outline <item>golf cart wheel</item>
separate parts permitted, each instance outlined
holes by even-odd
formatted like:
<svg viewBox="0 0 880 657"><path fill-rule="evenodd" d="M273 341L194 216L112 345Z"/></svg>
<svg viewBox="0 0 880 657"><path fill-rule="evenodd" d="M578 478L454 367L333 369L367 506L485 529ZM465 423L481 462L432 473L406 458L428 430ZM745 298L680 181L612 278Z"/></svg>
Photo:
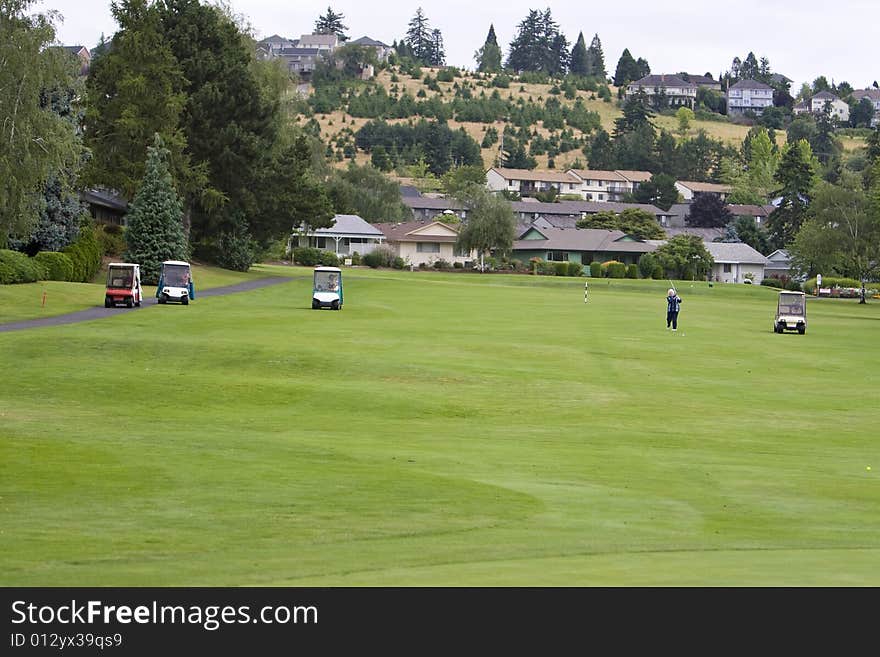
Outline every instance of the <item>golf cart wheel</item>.
<svg viewBox="0 0 880 657"><path fill-rule="evenodd" d="M107 308L111 308L113 304L111 298L108 296L105 297L104 307Z"/></svg>
<svg viewBox="0 0 880 657"><path fill-rule="evenodd" d="M313 299L312 304L312 309L319 309L320 307L320 303L316 300Z"/></svg>
<svg viewBox="0 0 880 657"><path fill-rule="evenodd" d="M133 305L133 301L131 297L128 297L126 301L126 307L128 308L132 308L134 304Z"/></svg>
<svg viewBox="0 0 880 657"><path fill-rule="evenodd" d="M189 300L188 296L183 296L181 299L181 303L184 305L188 305L189 304Z"/></svg>
<svg viewBox="0 0 880 657"><path fill-rule="evenodd" d="M339 310L340 308L339 302L338 300L334 300L331 304L331 309L334 310Z"/></svg>
<svg viewBox="0 0 880 657"><path fill-rule="evenodd" d="M805 326L798 327L798 332L800 335L804 335L806 330Z"/></svg>
<svg viewBox="0 0 880 657"><path fill-rule="evenodd" d="M140 307L141 305L141 301L138 301L133 304L137 307Z"/></svg>
<svg viewBox="0 0 880 657"><path fill-rule="evenodd" d="M163 294L161 294L158 298L158 303L161 304L165 304L166 302L166 296Z"/></svg>

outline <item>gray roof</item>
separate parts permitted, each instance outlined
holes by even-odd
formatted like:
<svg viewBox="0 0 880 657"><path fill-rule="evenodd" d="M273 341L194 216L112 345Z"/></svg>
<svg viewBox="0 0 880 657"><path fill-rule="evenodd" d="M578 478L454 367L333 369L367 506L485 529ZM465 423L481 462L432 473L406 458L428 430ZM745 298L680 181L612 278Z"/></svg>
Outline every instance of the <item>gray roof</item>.
<svg viewBox="0 0 880 657"><path fill-rule="evenodd" d="M712 242L714 239L723 237L725 230L722 228L706 228L683 226L678 227L667 227L663 229L670 238L680 234L688 235L695 235L699 237L705 242Z"/></svg>
<svg viewBox="0 0 880 657"><path fill-rule="evenodd" d="M750 217L762 216L767 217L776 207L772 205L754 205L730 204L726 207L736 216L752 216Z"/></svg>
<svg viewBox="0 0 880 657"><path fill-rule="evenodd" d="M812 96L812 100L818 99L829 100L840 100L837 96L827 91L822 91Z"/></svg>
<svg viewBox="0 0 880 657"><path fill-rule="evenodd" d="M747 244L743 243L735 243L705 242L704 245L712 256L716 263L734 263L757 264L765 265L768 264L767 258Z"/></svg>
<svg viewBox="0 0 880 657"><path fill-rule="evenodd" d="M646 76L639 80L633 82L628 86L636 88L641 87L652 88L656 87L663 88L675 87L676 88L696 88L697 85L683 80L679 77L675 75L668 75L664 74L658 75L652 74Z"/></svg>
<svg viewBox="0 0 880 657"><path fill-rule="evenodd" d="M357 39L349 42L349 45L366 46L379 47L390 48L390 46L380 41L375 40L366 36Z"/></svg>
<svg viewBox="0 0 880 657"><path fill-rule="evenodd" d="M521 233L520 237L530 230L535 229L548 239L543 240L539 239L519 239L514 241L512 250L545 250L588 251L597 252L612 251L636 253L644 253L656 250L656 245L641 241L618 241L626 235L618 230L592 229L551 228L532 225Z"/></svg>
<svg viewBox="0 0 880 657"><path fill-rule="evenodd" d="M333 227L327 228L321 228L314 230L311 234L318 236L328 236L351 235L374 237L384 237L383 232L357 215L347 215L342 214L335 215Z"/></svg>
<svg viewBox="0 0 880 657"><path fill-rule="evenodd" d="M319 54L319 49L315 48L284 47L279 50L278 54L282 56L315 56Z"/></svg>
<svg viewBox="0 0 880 657"><path fill-rule="evenodd" d="M92 205L98 205L120 211L124 212L127 208L128 204L124 197L113 191L97 188L83 190L79 195L82 201Z"/></svg>
<svg viewBox="0 0 880 657"><path fill-rule="evenodd" d="M656 216L668 214L653 205L647 204L604 202L576 201L562 201L555 203L548 203L521 201L516 201L511 203L515 212L545 215L579 215L583 213L591 214L606 211L620 213L627 209L639 209L644 210Z"/></svg>
<svg viewBox="0 0 880 657"><path fill-rule="evenodd" d="M735 84L730 87L730 89L765 89L769 90L773 88L768 85L763 83L752 79L747 79L745 80L741 80Z"/></svg>
<svg viewBox="0 0 880 657"><path fill-rule="evenodd" d="M411 196L403 195L402 200L403 204L412 209L419 209L436 210L440 211L449 209L452 210L463 210L464 206L460 203L450 199L440 198L433 198L422 196Z"/></svg>

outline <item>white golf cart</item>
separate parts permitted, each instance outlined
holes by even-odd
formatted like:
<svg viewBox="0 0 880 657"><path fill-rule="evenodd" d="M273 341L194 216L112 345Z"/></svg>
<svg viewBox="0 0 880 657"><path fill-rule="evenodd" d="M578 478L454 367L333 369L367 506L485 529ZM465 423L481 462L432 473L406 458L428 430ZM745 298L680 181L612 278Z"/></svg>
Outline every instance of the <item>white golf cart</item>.
<svg viewBox="0 0 880 657"><path fill-rule="evenodd" d="M177 302L186 305L195 297L195 293L190 264L182 261L163 261L156 293L158 303Z"/></svg>
<svg viewBox="0 0 880 657"><path fill-rule="evenodd" d="M104 308L114 307L119 304L123 304L127 307L140 306L142 301L142 294L140 268L139 264L127 263L109 263L105 295Z"/></svg>
<svg viewBox="0 0 880 657"><path fill-rule="evenodd" d="M782 334L786 331L796 331L802 335L805 333L807 324L806 307L806 296L803 292L787 291L780 291L778 297L778 304L773 326L774 332Z"/></svg>
<svg viewBox="0 0 880 657"><path fill-rule="evenodd" d="M325 307L335 310L341 310L343 303L343 296L342 273L341 269L334 267L319 266L314 268L313 287L312 309L319 309Z"/></svg>

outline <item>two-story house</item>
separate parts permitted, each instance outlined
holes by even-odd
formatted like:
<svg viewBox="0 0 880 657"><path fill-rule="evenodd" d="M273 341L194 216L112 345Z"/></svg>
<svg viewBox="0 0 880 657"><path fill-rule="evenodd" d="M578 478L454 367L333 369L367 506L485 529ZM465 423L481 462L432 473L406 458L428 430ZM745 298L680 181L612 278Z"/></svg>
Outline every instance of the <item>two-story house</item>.
<svg viewBox="0 0 880 657"><path fill-rule="evenodd" d="M590 170L586 169L571 169L566 172L573 175L581 180L581 186L580 190L582 198L587 201L606 202L606 201L619 202L627 192L633 192L632 183L615 171Z"/></svg>
<svg viewBox="0 0 880 657"><path fill-rule="evenodd" d="M732 191L732 187L729 185L701 182L687 181L678 181L674 184L676 188L685 202L692 202L699 194L710 194L718 196L723 202Z"/></svg>
<svg viewBox="0 0 880 657"><path fill-rule="evenodd" d="M773 106L773 88L761 82L754 80L741 80L728 89L727 96L728 115L740 114L749 111L757 115L761 114L765 108Z"/></svg>
<svg viewBox="0 0 880 657"><path fill-rule="evenodd" d="M394 48L380 41L365 36L347 43L344 45L350 45L363 47L373 49L376 53L378 61L381 62L387 61L388 57L394 53Z"/></svg>
<svg viewBox="0 0 880 657"><path fill-rule="evenodd" d="M849 105L834 94L826 91L822 91L793 107L793 114L800 114L810 112L814 114L820 114L824 111L826 104L830 103L831 107L831 115L839 121L844 122L849 121Z"/></svg>
<svg viewBox="0 0 880 657"><path fill-rule="evenodd" d="M880 89L876 88L868 88L853 91L852 97L857 103L866 98L871 102L874 108L874 116L871 123L871 127L876 127L880 121Z"/></svg>
<svg viewBox="0 0 880 657"><path fill-rule="evenodd" d="M675 75L649 75L628 85L626 91L627 100L642 91L653 105L680 106L694 107L698 86L691 82L687 82ZM660 99L661 95L666 98L665 104Z"/></svg>
<svg viewBox="0 0 880 657"><path fill-rule="evenodd" d="M505 191L518 193L522 197L530 197L539 192L546 192L553 188L557 190L558 194L581 194L582 180L572 173L566 172L534 170L513 169L498 167L488 169L486 176L488 189L497 192Z"/></svg>

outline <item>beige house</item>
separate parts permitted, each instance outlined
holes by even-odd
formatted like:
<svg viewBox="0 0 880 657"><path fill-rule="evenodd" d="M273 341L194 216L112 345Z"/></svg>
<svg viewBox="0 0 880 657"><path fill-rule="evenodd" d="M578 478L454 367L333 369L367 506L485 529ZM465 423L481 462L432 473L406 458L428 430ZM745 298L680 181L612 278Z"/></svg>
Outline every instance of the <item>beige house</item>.
<svg viewBox="0 0 880 657"><path fill-rule="evenodd" d="M497 192L505 191L518 193L522 197L532 196L536 193L549 191L551 188L555 188L559 194L581 194L582 180L573 174L568 172L498 168L493 167L488 170L486 176L488 189Z"/></svg>
<svg viewBox="0 0 880 657"><path fill-rule="evenodd" d="M438 261L469 263L475 260L475 255L460 252L454 247L458 237L458 226L436 221L412 221L403 223L384 223L375 225L383 234L386 242L408 265L417 266L423 264L432 265Z"/></svg>
<svg viewBox="0 0 880 657"><path fill-rule="evenodd" d="M732 187L729 185L689 181L676 181L675 186L682 198L687 202L693 201L695 197L700 194L712 194L718 196L724 201L732 191Z"/></svg>
<svg viewBox="0 0 880 657"><path fill-rule="evenodd" d="M880 89L876 88L868 88L853 91L852 97L856 102L860 102L863 99L867 99L871 102L874 109L874 115L871 124L872 127L876 127L880 122Z"/></svg>
<svg viewBox="0 0 880 657"><path fill-rule="evenodd" d="M698 86L694 83L685 81L675 75L667 75L649 75L628 85L626 91L626 98L629 99L641 91L645 94L651 103L655 105L659 104L671 107L685 106L693 108L695 103ZM665 97L665 102L660 102L660 96Z"/></svg>
<svg viewBox="0 0 880 657"><path fill-rule="evenodd" d="M616 202L621 201L626 193L634 191L632 183L619 173L614 171L610 171L579 169L571 169L566 172L575 176L581 180L580 194L585 201L605 202L609 201Z"/></svg>

